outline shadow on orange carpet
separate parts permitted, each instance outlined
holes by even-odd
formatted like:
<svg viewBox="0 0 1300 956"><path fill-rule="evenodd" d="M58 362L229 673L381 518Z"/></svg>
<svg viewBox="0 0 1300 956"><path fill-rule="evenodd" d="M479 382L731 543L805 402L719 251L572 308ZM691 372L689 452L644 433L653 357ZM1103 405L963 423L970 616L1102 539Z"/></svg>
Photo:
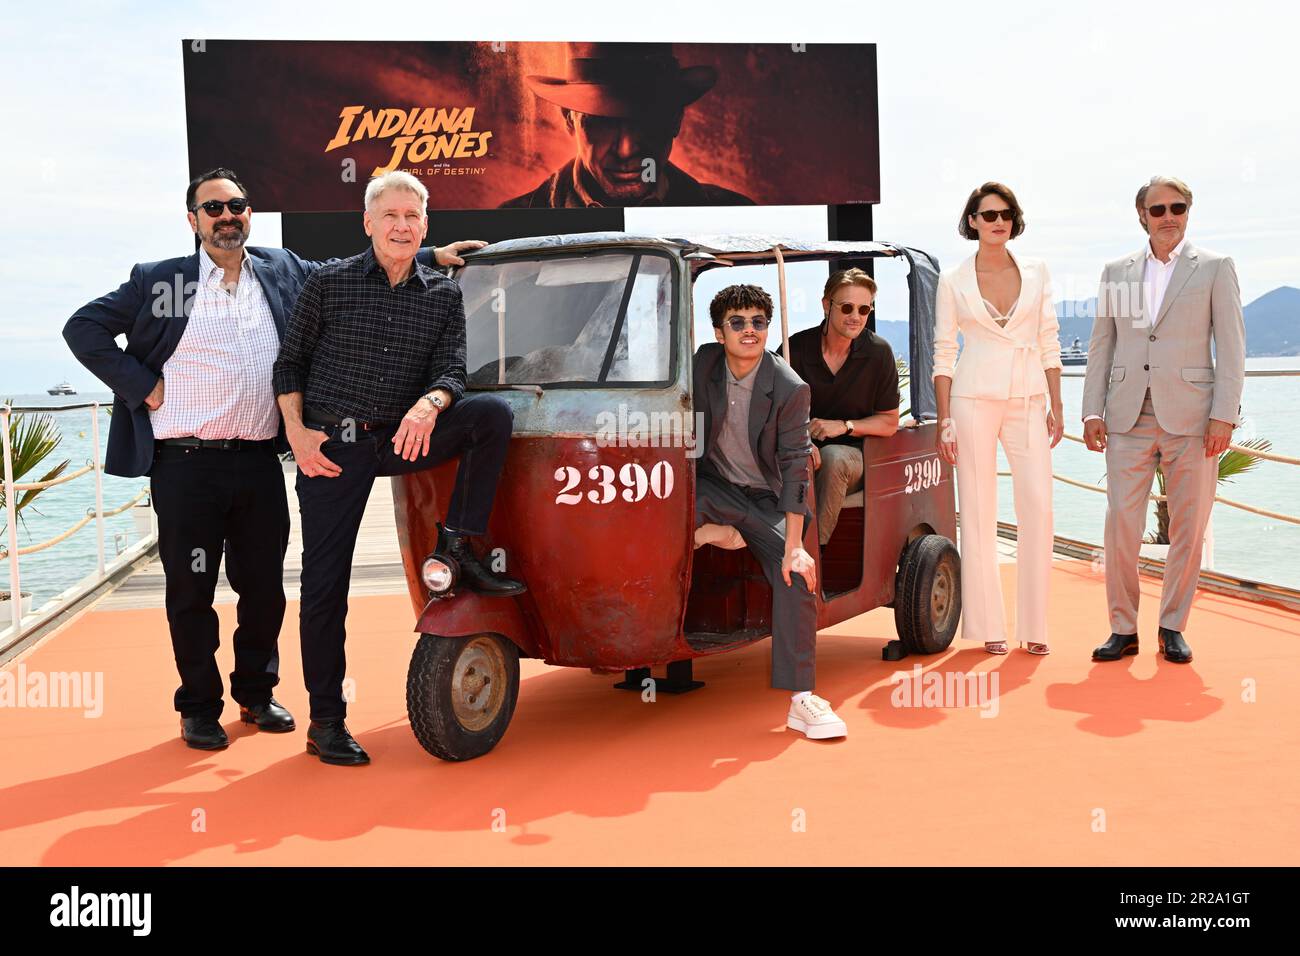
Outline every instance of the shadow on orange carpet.
<svg viewBox="0 0 1300 956"><path fill-rule="evenodd" d="M1300 617L1200 591L1186 634L1197 656L1191 665L1169 665L1154 654L1159 582L1143 578L1142 655L1116 664L1091 664L1088 652L1108 633L1103 582L1085 563L1061 562L1052 569L1052 655L993 658L959 638L945 655L886 664L879 650L893 635L892 611L881 609L822 632L818 646L818 690L849 724L847 741L813 742L783 728L788 696L768 688L768 643L695 662L702 691L652 702L610 688L616 678L525 661L518 709L503 742L489 756L459 765L440 762L418 747L405 718L405 672L415 634L406 596L351 599L348 671L356 686L348 724L373 757L368 768L328 768L303 752L306 715L293 603L287 613L278 697L300 721L293 735L259 734L242 726L230 701L222 720L233 741L227 751L205 754L183 746L170 701L176 682L163 611L90 611L7 667L11 673L103 672L102 715L69 708L0 707L0 862L11 865L302 864L312 865L687 864L1296 865L1300 855ZM234 607L222 606L222 672L229 673ZM957 678L988 693L974 707L954 697ZM1014 566L1003 566L1007 607L1014 608ZM918 663L930 677L911 678Z"/></svg>

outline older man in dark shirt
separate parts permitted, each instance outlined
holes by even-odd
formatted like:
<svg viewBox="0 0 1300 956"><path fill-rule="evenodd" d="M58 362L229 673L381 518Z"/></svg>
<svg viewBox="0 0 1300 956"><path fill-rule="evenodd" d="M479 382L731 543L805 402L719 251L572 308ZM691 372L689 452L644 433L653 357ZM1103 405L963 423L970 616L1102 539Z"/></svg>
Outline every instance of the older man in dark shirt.
<svg viewBox="0 0 1300 956"><path fill-rule="evenodd" d="M512 430L512 411L503 399L489 393L465 397L465 318L460 288L454 281L414 260L427 228L427 190L409 173L392 172L371 181L366 192L365 226L373 248L318 270L304 285L274 367L274 385L297 465L304 552L300 606L302 654L312 720L306 749L328 764L365 764L370 760L344 724L345 624L352 555L373 479L426 468L462 455L445 525L440 530L436 552L456 560L464 586L494 596L522 592L523 583L494 574L481 564L466 538L485 533Z"/></svg>

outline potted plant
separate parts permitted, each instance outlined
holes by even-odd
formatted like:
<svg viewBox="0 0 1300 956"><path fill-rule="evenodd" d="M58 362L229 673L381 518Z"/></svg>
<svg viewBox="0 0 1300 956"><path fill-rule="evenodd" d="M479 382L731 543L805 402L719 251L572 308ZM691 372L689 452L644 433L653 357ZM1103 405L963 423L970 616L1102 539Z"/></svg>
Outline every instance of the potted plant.
<svg viewBox="0 0 1300 956"><path fill-rule="evenodd" d="M10 440L12 456L12 472L15 483L20 482L53 454L62 439L51 414L34 416L15 414L10 417ZM0 558L7 558L8 507L4 485L0 481ZM19 523L23 522L23 513L45 489L29 489L19 493L15 506L15 513ZM12 617L12 594L7 590L0 590L0 628ZM67 468L69 461L65 460L47 471L38 481L43 482L55 479ZM23 591L20 597L21 601L20 614L28 614L31 604L31 592Z"/></svg>
<svg viewBox="0 0 1300 956"><path fill-rule="evenodd" d="M1167 501L1160 500L1155 503L1156 529L1150 532L1140 550L1141 556L1166 560L1169 547L1169 514ZM1260 460L1244 453L1229 449L1219 455L1217 483L1231 482L1238 476L1254 469ZM1257 438L1235 443L1242 447L1265 452L1272 448L1269 439ZM1166 494L1166 480L1158 464L1155 471L1158 493L1163 499ZM1202 567L1211 565L1203 551Z"/></svg>

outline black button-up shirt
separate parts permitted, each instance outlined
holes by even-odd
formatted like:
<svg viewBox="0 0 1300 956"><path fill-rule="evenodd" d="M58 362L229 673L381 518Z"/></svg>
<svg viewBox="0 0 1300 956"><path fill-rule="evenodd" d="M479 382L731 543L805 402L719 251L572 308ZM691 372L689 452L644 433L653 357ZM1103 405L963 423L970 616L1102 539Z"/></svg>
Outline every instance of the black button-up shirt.
<svg viewBox="0 0 1300 956"><path fill-rule="evenodd" d="M835 421L865 418L877 413L899 408L899 377L893 352L887 341L866 328L852 343L847 358L837 373L832 374L822 354L822 325L790 335L790 365L811 388L811 417ZM820 446L827 444L861 444L863 437L846 435L815 442Z"/></svg>
<svg viewBox="0 0 1300 956"><path fill-rule="evenodd" d="M453 280L416 261L408 278L394 288L371 248L363 253L322 267L307 279L289 320L272 375L276 395L301 391L304 407L363 422L398 423L421 396L436 388L446 389L456 401L463 395L466 379L466 326L461 289Z"/></svg>

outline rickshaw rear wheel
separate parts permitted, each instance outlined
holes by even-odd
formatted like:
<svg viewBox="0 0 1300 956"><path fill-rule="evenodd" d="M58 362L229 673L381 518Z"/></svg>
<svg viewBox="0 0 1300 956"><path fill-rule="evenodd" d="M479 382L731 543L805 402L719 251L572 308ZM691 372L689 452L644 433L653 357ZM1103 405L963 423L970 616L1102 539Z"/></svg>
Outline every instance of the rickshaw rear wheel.
<svg viewBox="0 0 1300 956"><path fill-rule="evenodd" d="M955 636L961 612L960 559L955 545L944 536L927 533L908 543L902 553L897 574L894 605L896 629L905 649L910 653L925 654L939 653L948 648Z"/></svg>
<svg viewBox="0 0 1300 956"><path fill-rule="evenodd" d="M447 761L462 761L482 756L494 748L506 731L516 706L519 683L518 649L512 642L493 634L454 638L422 633L414 649L408 671L407 688L407 714L416 739L427 752Z"/></svg>

